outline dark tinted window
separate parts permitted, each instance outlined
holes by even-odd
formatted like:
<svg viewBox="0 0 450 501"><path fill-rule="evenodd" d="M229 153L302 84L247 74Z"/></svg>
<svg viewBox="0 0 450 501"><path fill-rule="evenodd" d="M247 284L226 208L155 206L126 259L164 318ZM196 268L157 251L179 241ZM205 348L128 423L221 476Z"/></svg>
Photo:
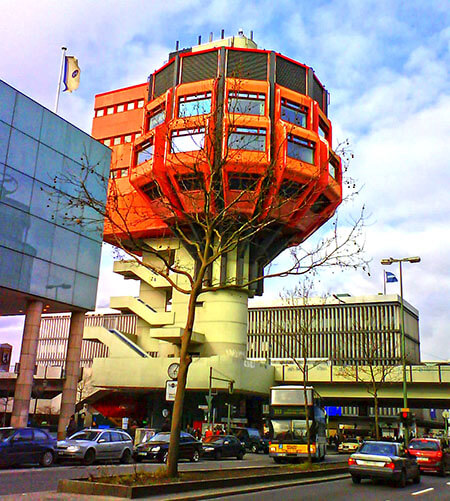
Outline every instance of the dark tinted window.
<svg viewBox="0 0 450 501"><path fill-rule="evenodd" d="M44 441L49 439L49 438L46 433L40 430L34 430L34 439L37 441Z"/></svg>
<svg viewBox="0 0 450 501"><path fill-rule="evenodd" d="M358 453L365 454L369 454L389 456L396 456L396 448L395 444L376 443L372 443L368 442L363 445Z"/></svg>
<svg viewBox="0 0 450 501"><path fill-rule="evenodd" d="M124 433L120 433L121 437L121 440L124 441L132 441L132 439L128 434Z"/></svg>
<svg viewBox="0 0 450 501"><path fill-rule="evenodd" d="M100 432L96 431L84 431L76 433L70 437L68 437L72 440L86 440L91 441L95 440L98 436Z"/></svg>
<svg viewBox="0 0 450 501"><path fill-rule="evenodd" d="M409 448L413 450L434 451L439 451L440 447L438 443L433 441L422 440L418 440L414 441L414 440L409 443Z"/></svg>
<svg viewBox="0 0 450 501"><path fill-rule="evenodd" d="M111 437L111 433L107 432L105 432L100 436L98 441L103 441L110 442L112 441Z"/></svg>
<svg viewBox="0 0 450 501"><path fill-rule="evenodd" d="M159 442L167 442L167 444L170 440L170 433L158 433L151 438L150 441Z"/></svg>
<svg viewBox="0 0 450 501"><path fill-rule="evenodd" d="M122 434L121 434L117 432L111 432L110 435L111 435L111 439L113 442L117 442L122 441Z"/></svg>
<svg viewBox="0 0 450 501"><path fill-rule="evenodd" d="M0 441L8 438L14 433L14 429L9 429L5 428L7 429L0 429Z"/></svg>
<svg viewBox="0 0 450 501"><path fill-rule="evenodd" d="M18 430L18 431L14 437L14 440L23 441L32 441L33 439L33 433L31 429L21 429L23 430Z"/></svg>

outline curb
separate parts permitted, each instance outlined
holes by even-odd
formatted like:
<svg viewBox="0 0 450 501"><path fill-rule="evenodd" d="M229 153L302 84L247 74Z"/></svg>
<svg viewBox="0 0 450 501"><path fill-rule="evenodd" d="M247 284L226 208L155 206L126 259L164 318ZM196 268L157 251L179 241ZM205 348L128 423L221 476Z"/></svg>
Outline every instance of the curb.
<svg viewBox="0 0 450 501"><path fill-rule="evenodd" d="M136 498L173 495L181 495L185 492L212 490L222 489L239 488L241 492L247 488L254 489L250 492L261 490L261 484L277 484L289 482L301 482L307 480L315 481L318 477L323 481L337 474L348 473L347 464L322 470L281 472L276 471L259 476L255 476L255 470L249 472L248 476L178 482L166 484L160 484L133 486L95 483L83 479L75 480L61 479L58 484L58 492L76 494L112 496L131 499ZM186 499L194 499L191 494L187 494Z"/></svg>

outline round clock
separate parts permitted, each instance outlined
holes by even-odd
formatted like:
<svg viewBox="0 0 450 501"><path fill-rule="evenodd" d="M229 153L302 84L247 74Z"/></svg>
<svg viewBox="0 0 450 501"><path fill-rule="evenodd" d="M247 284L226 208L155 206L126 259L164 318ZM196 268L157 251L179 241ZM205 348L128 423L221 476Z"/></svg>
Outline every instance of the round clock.
<svg viewBox="0 0 450 501"><path fill-rule="evenodd" d="M168 376L172 379L174 380L177 379L179 367L179 363L173 363L169 365L168 370Z"/></svg>

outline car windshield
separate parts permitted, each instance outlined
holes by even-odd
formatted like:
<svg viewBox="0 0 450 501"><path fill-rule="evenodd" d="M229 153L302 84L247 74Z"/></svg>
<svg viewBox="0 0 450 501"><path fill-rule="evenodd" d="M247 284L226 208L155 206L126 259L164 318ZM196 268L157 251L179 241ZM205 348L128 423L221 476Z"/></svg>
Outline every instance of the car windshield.
<svg viewBox="0 0 450 501"><path fill-rule="evenodd" d="M373 443L370 442L363 444L359 452L359 453L363 454L367 454L387 456L396 456L396 446L393 444L377 443Z"/></svg>
<svg viewBox="0 0 450 501"><path fill-rule="evenodd" d="M6 440L8 438L13 434L15 430L11 428L3 428L5 429L0 429L0 441Z"/></svg>
<svg viewBox="0 0 450 501"><path fill-rule="evenodd" d="M151 441L158 442L167 442L167 444L170 440L170 433L159 433L155 435L148 441L153 442Z"/></svg>
<svg viewBox="0 0 450 501"><path fill-rule="evenodd" d="M357 444L360 442L356 439L347 439L343 441L345 442L343 443L348 443Z"/></svg>
<svg viewBox="0 0 450 501"><path fill-rule="evenodd" d="M437 442L425 440L417 440L415 441L411 441L409 445L409 448L413 450L432 451L438 451L439 449L439 445Z"/></svg>
<svg viewBox="0 0 450 501"><path fill-rule="evenodd" d="M215 442L219 443L223 441L224 437L222 436L211 436L206 438L202 441L205 443L210 443Z"/></svg>
<svg viewBox="0 0 450 501"><path fill-rule="evenodd" d="M75 441L81 440L94 441L99 436L100 432L96 431L81 431L83 432L78 432L73 435L68 439L71 440L77 440Z"/></svg>

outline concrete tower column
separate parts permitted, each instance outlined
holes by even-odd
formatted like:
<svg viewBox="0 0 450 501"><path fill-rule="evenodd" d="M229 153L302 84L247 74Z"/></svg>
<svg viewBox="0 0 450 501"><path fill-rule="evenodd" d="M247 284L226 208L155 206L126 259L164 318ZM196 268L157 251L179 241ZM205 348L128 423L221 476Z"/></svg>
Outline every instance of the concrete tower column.
<svg viewBox="0 0 450 501"><path fill-rule="evenodd" d="M27 307L19 364L19 372L16 383L11 421L11 426L16 427L23 427L27 426L29 413L30 401L32 390L36 359L38 341L43 305L43 301L31 301Z"/></svg>
<svg viewBox="0 0 450 501"><path fill-rule="evenodd" d="M65 378L63 386L60 414L58 424L57 439L60 440L64 439L66 435L66 428L69 422L70 417L74 414L76 401L77 387L79 379L80 367L81 347L83 335L85 312L73 312L71 318L65 367Z"/></svg>

